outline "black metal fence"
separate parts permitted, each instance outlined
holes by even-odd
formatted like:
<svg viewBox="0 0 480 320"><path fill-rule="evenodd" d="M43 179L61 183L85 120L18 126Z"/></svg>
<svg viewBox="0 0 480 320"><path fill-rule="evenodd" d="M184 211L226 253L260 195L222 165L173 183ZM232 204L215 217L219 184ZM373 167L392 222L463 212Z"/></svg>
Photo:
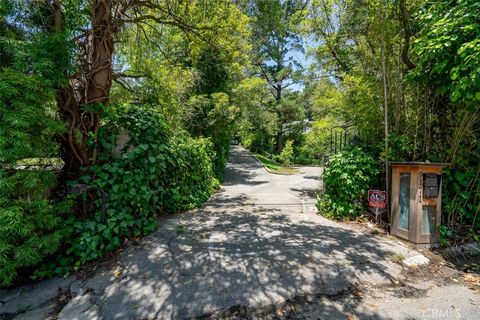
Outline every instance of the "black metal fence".
<svg viewBox="0 0 480 320"><path fill-rule="evenodd" d="M351 147L355 144L358 138L357 134L353 131L349 130L345 128L339 127L335 128L335 127L330 130L330 149L329 147L330 154L335 154L343 150Z"/></svg>

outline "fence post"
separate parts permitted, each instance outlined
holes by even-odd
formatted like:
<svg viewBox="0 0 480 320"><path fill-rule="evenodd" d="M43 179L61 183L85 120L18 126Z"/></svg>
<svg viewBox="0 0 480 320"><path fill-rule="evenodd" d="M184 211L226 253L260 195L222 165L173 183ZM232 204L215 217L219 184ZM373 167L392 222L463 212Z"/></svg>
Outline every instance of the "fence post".
<svg viewBox="0 0 480 320"><path fill-rule="evenodd" d="M331 155L333 148L333 131L331 130L333 130L331 127L330 132L330 145L329 152Z"/></svg>
<svg viewBox="0 0 480 320"><path fill-rule="evenodd" d="M335 155L337 152L337 131L335 131L335 138L334 151Z"/></svg>

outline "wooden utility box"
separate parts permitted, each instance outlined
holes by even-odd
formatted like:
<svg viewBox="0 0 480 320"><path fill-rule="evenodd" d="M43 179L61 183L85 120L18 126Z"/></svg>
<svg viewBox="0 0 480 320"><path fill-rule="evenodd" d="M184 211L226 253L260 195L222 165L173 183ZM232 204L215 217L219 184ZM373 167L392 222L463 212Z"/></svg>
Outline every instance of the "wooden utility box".
<svg viewBox="0 0 480 320"><path fill-rule="evenodd" d="M391 217L390 232L394 235L412 242L419 248L428 248L435 247L438 243L438 227L441 222L441 197L442 169L448 164L438 163L410 162L390 162L391 170Z"/></svg>

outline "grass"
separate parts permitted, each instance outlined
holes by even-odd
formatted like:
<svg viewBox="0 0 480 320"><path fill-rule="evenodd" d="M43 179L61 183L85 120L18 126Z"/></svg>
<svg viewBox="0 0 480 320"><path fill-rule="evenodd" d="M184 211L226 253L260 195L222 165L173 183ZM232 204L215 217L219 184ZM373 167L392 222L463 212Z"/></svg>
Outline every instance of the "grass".
<svg viewBox="0 0 480 320"><path fill-rule="evenodd" d="M298 169L290 167L284 166L266 157L259 154L255 154L256 158L267 168L273 173L279 174L290 175L301 173Z"/></svg>
<svg viewBox="0 0 480 320"><path fill-rule="evenodd" d="M389 257L391 261L396 263L401 264L406 258L404 255L400 254L392 254L394 255L390 255Z"/></svg>

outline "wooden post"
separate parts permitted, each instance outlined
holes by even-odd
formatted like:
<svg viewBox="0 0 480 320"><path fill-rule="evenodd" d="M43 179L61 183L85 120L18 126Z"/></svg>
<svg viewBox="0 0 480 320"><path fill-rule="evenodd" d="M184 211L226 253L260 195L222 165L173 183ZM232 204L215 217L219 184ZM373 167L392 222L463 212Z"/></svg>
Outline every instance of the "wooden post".
<svg viewBox="0 0 480 320"><path fill-rule="evenodd" d="M383 22L381 27L382 33L382 43L381 50L382 66L383 80L384 102L384 120L385 142L385 190L390 198L389 189L389 179L388 156L388 103L387 98L388 94L387 89L386 63L385 52L385 33L384 24ZM389 207L387 204L387 215L391 222ZM382 7L382 18L384 18L384 13Z"/></svg>

